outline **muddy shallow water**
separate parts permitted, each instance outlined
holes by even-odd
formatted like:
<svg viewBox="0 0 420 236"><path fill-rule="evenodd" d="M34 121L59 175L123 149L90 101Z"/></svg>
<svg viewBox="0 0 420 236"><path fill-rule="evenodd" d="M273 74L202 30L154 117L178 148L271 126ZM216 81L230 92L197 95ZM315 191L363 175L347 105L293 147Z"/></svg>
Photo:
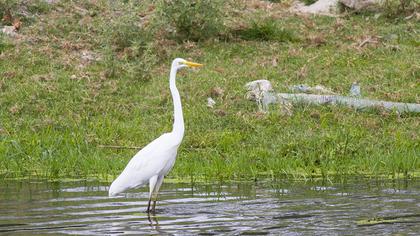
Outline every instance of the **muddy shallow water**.
<svg viewBox="0 0 420 236"><path fill-rule="evenodd" d="M405 181L388 181L354 180L338 184L322 182L300 182L284 181L257 183L203 184L178 184L164 183L161 191L156 214L149 217L144 212L147 206L148 189L144 187L135 192L123 194L115 198L107 198L108 183L88 181L48 182L44 180L0 180L0 234L16 235L45 234L97 235L128 234L199 235L315 235L349 235L388 234L417 235L420 230L420 179Z"/></svg>

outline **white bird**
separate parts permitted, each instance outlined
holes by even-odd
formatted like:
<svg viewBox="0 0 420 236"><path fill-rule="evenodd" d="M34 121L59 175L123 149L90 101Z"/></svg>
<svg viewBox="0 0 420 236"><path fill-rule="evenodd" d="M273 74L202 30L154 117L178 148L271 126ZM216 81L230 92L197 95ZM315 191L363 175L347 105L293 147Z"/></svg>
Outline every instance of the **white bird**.
<svg viewBox="0 0 420 236"><path fill-rule="evenodd" d="M174 119L173 128L170 133L165 133L158 138L154 140L142 149L132 158L123 171L113 182L109 189L109 197L114 196L129 189L137 188L149 182L149 200L147 210L148 213L155 211L158 192L165 176L171 169L174 165L178 149L184 136L184 122L180 95L176 87L176 74L178 70L184 67L199 67L203 65L178 58L173 60L170 73L169 85L173 100L174 110ZM152 199L154 200L152 209L150 208Z"/></svg>

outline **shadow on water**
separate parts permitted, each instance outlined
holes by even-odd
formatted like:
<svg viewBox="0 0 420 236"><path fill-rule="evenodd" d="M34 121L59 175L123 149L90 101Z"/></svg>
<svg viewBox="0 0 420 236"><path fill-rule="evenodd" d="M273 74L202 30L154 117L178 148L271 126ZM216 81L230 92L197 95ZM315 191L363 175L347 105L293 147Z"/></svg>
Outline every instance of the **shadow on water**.
<svg viewBox="0 0 420 236"><path fill-rule="evenodd" d="M317 234L326 235L349 234L393 234L416 235L420 232L420 181L416 179L408 181L380 181L356 180L338 184L319 182L299 182L283 181L259 183L250 182L223 184L164 184L155 214L144 213L147 206L148 194L146 187L111 199L107 195L108 183L89 181L50 182L42 180L0 180L0 234L60 234L79 235L140 234L151 235L172 234L207 235L227 234L232 235L254 235L277 234L296 235Z"/></svg>

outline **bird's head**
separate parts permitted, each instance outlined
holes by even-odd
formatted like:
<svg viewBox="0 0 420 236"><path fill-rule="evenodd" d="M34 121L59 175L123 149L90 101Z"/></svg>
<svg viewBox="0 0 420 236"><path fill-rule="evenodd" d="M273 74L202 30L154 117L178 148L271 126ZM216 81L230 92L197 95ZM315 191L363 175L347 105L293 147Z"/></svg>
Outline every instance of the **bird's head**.
<svg viewBox="0 0 420 236"><path fill-rule="evenodd" d="M172 63L172 67L176 69L177 70L186 67L192 67L190 68L200 67L204 65L202 64L201 64L185 60L186 59L179 58L175 58Z"/></svg>

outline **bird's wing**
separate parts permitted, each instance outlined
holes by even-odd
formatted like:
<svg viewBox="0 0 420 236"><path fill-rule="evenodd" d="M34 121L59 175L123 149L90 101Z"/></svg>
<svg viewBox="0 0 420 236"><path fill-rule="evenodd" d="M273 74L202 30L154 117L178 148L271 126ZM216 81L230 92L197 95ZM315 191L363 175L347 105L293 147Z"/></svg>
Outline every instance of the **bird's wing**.
<svg viewBox="0 0 420 236"><path fill-rule="evenodd" d="M153 163L156 163L158 159L164 158L165 156L170 154L171 149L178 146L171 140L171 133L165 133L158 138L154 140L138 152L130 161L127 166L131 169L139 170L143 170L147 166L153 166Z"/></svg>
<svg viewBox="0 0 420 236"><path fill-rule="evenodd" d="M129 162L124 170L120 175L114 182L122 189L136 188L144 184L153 176L159 174L166 165L167 161L176 155L178 145L174 144L173 140L171 138L170 133L165 133L150 143L145 147L138 152Z"/></svg>

